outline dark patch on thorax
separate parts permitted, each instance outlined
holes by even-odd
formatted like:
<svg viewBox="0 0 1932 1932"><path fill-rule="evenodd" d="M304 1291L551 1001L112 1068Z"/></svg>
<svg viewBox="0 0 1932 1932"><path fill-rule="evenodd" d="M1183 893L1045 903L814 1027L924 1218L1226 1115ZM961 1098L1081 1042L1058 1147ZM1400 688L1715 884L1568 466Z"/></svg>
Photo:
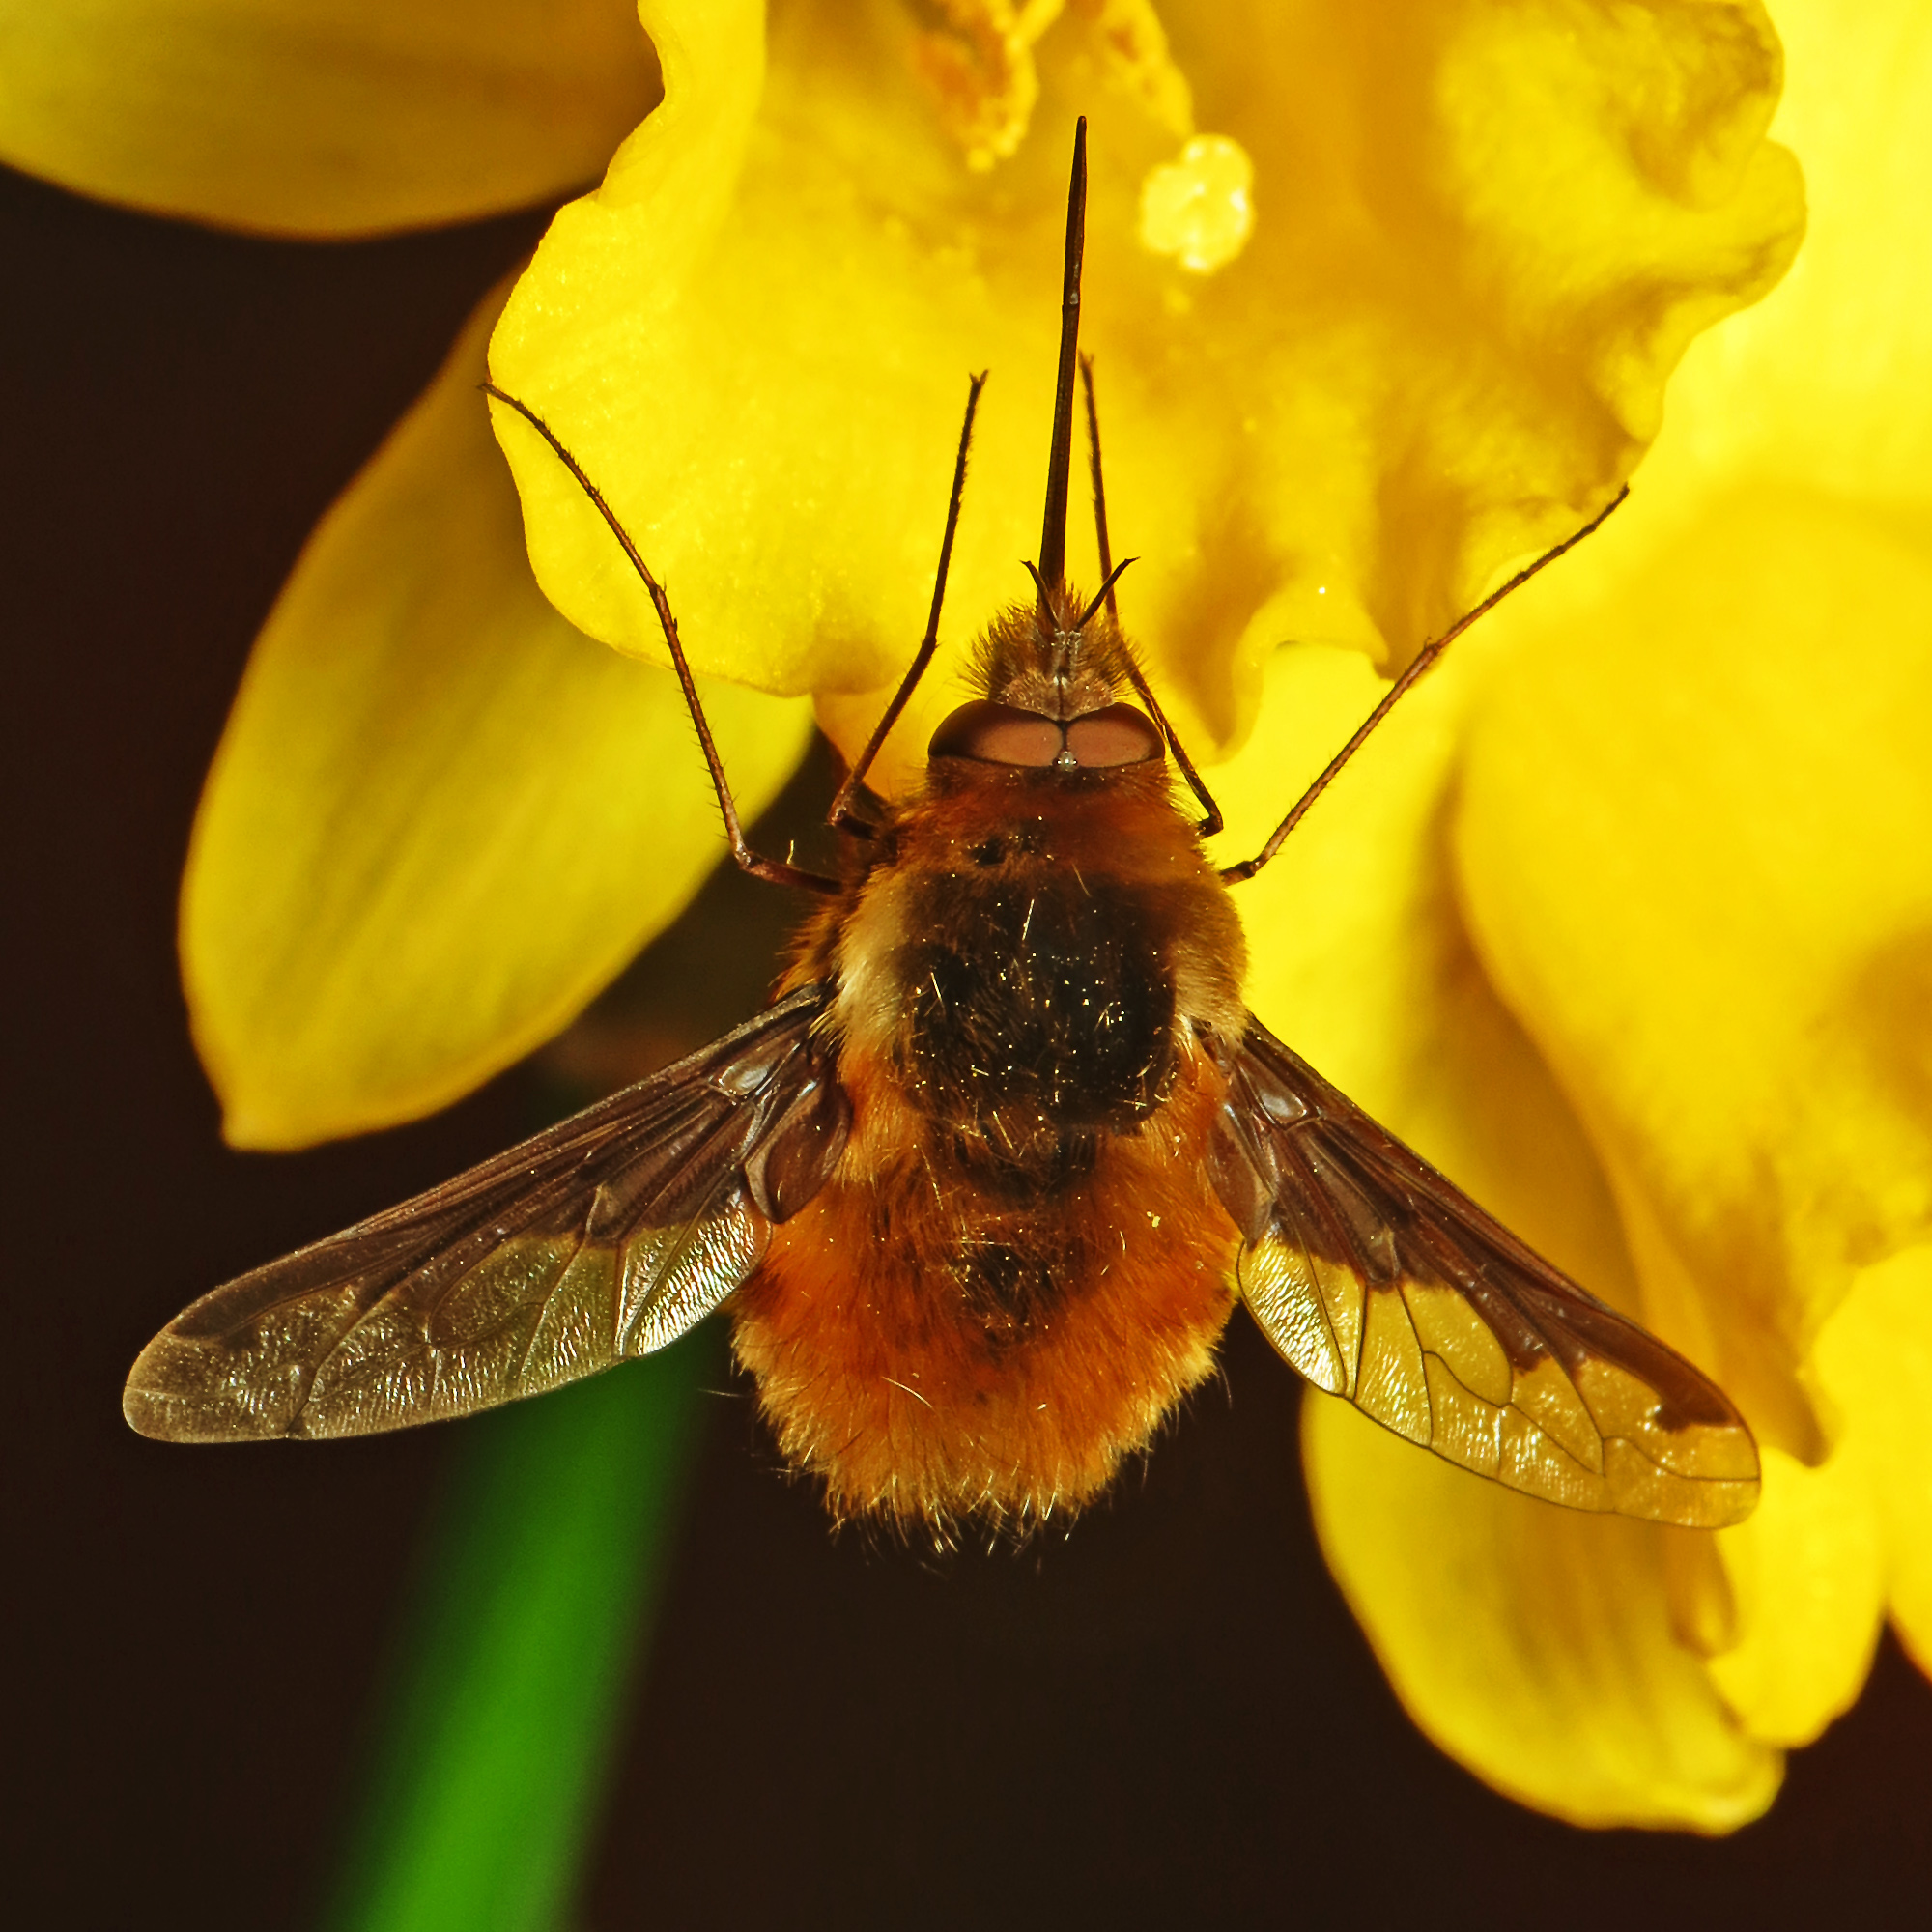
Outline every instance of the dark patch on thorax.
<svg viewBox="0 0 1932 1932"><path fill-rule="evenodd" d="M921 1111L963 1136L966 1160L1013 1164L1049 1187L1092 1167L1073 1144L1083 1137L1128 1132L1166 1100L1177 1070L1172 932L1180 908L1175 888L1087 874L1047 855L1043 825L1024 817L957 849L957 864L926 871L913 898L909 937L897 962L908 1004L901 1038L910 1092Z"/></svg>

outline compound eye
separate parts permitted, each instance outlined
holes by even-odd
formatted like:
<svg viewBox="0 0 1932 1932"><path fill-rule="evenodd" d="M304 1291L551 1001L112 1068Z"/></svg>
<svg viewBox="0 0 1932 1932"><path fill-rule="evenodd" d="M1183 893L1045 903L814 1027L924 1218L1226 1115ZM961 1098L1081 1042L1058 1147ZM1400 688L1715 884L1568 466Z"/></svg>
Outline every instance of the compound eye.
<svg viewBox="0 0 1932 1932"><path fill-rule="evenodd" d="M1122 766L1163 758L1165 749L1160 733L1149 715L1129 703L1118 703L1070 721L1065 729L1066 746L1079 765L1086 767Z"/></svg>
<svg viewBox="0 0 1932 1932"><path fill-rule="evenodd" d="M1004 765L1038 768L1051 767L1062 753L1065 741L1061 724L1039 714L985 700L976 700L956 709L942 724L929 743L929 758L952 757Z"/></svg>

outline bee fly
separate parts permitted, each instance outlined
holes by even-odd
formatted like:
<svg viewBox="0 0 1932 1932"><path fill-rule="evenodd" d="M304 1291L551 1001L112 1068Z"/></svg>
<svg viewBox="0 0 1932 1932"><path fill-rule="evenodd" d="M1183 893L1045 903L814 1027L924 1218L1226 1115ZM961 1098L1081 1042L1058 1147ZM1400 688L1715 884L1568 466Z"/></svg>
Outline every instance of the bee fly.
<svg viewBox="0 0 1932 1932"><path fill-rule="evenodd" d="M967 1517L1018 1530L1089 1501L1207 1374L1236 1300L1308 1380L1457 1464L1552 1502L1705 1527L1737 1521L1757 1497L1757 1452L1734 1405L1694 1367L1541 1259L1273 1037L1242 1005L1244 943L1229 887L1254 876L1395 701L1477 615L1603 521L1559 545L1426 648L1252 860L1217 868L1201 844L1222 818L1168 724L1118 619L1091 376L1076 353L1085 184L1085 121L1075 138L1045 517L1031 599L998 614L977 645L978 696L940 724L917 795L889 803L866 787L867 771L932 658L981 377L972 380L927 627L906 676L832 804L842 875L824 879L747 845L665 593L586 474L530 407L492 387L543 436L603 515L650 596L701 743L736 861L749 873L818 895L773 1005L710 1046L437 1189L212 1292L172 1321L138 1357L124 1401L134 1429L175 1441L348 1435L454 1416L550 1389L665 1346L722 1305L784 1457L823 1481L831 1511L946 1530ZM1086 599L1065 579L1065 543L1076 373L1083 375L1102 583ZM1170 758L1203 816L1179 808Z"/></svg>

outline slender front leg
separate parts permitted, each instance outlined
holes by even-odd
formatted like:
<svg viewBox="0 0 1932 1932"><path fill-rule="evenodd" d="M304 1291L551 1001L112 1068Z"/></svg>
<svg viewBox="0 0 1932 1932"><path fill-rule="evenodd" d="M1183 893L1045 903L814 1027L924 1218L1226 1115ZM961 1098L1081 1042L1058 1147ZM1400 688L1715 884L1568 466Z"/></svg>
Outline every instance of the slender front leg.
<svg viewBox="0 0 1932 1932"><path fill-rule="evenodd" d="M833 828L869 838L874 828L853 810L853 801L883 744L899 718L935 654L939 621L963 494L971 438L978 403L988 375L983 371L970 378L968 399L956 454L953 478L927 626L907 673L837 793L828 811L828 822Z"/></svg>
<svg viewBox="0 0 1932 1932"><path fill-rule="evenodd" d="M1428 641L1337 754L1307 788L1255 857L1221 870L1222 880L1234 884L1252 878L1273 857L1321 794L1412 687L1462 634L1505 598L1597 529L1630 494L1628 484L1589 522L1522 569L1459 619L1437 639Z"/></svg>
<svg viewBox="0 0 1932 1932"><path fill-rule="evenodd" d="M1103 579L1103 592L1109 614L1119 623L1114 584L1120 573L1113 568L1107 522L1092 355L1082 355L1080 364L1090 441L1090 467L1099 565ZM1222 831L1224 823L1220 809L1175 732L1142 669L1129 652L1127 661L1130 681L1167 744L1205 814L1195 829L1203 838Z"/></svg>
<svg viewBox="0 0 1932 1932"><path fill-rule="evenodd" d="M649 594L708 767L735 862L747 874L767 882L823 893L839 891L838 881L756 854L746 840L729 785L683 649L666 590L651 573L604 497L561 440L528 405L486 381L483 392L513 409L541 435L606 522Z"/></svg>

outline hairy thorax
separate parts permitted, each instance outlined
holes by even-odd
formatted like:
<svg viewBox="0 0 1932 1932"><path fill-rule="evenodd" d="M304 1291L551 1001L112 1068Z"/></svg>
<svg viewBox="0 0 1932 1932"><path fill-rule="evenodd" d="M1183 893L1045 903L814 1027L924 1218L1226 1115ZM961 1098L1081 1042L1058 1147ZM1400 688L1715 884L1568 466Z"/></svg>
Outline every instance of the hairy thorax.
<svg viewBox="0 0 1932 1932"><path fill-rule="evenodd" d="M834 1179L799 1215L776 1229L767 1262L734 1298L735 1337L788 1458L825 1477L835 1508L944 1523L968 1513L1021 1526L1092 1495L1207 1372L1232 1302L1226 1276L1235 1234L1198 1170L1222 1086L1199 1033L1239 1036L1242 944L1234 909L1155 767L1105 773L978 770L949 783L946 773L888 829L894 863L872 868L809 935L795 980L835 979L839 1076L854 1105L852 1136Z"/></svg>

